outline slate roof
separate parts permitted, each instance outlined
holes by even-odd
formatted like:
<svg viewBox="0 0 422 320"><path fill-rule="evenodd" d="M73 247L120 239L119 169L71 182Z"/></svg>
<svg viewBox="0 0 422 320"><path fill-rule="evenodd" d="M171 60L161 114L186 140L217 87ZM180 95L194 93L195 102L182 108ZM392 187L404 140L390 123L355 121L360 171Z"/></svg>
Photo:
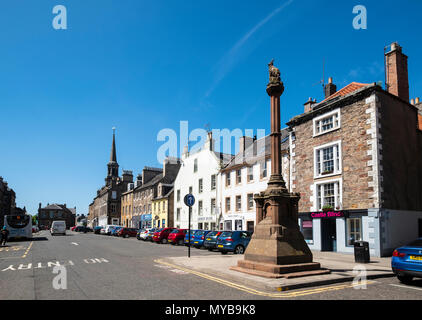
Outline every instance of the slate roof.
<svg viewBox="0 0 422 320"><path fill-rule="evenodd" d="M240 166L249 165L253 165L271 155L271 137L268 135L263 138L254 141L254 143L247 147L244 152L238 152L235 156L222 171L228 170ZM289 146L289 142L288 137L289 135L287 127L281 130L281 150L288 150Z"/></svg>

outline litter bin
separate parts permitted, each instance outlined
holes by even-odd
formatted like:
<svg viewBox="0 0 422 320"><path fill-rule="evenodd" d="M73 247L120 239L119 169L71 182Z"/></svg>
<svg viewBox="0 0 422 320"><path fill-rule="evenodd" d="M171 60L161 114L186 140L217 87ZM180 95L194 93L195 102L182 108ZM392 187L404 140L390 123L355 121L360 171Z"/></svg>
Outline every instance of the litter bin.
<svg viewBox="0 0 422 320"><path fill-rule="evenodd" d="M365 241L355 241L354 244L354 250L355 262L358 263L368 263L370 262L369 243Z"/></svg>

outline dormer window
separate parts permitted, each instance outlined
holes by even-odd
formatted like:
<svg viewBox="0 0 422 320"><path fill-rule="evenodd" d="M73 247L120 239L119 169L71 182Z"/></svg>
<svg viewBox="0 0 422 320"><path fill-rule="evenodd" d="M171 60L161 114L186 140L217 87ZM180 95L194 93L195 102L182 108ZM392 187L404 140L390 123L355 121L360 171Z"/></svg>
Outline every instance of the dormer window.
<svg viewBox="0 0 422 320"><path fill-rule="evenodd" d="M315 118L314 117L313 123L314 133L313 135L314 137L325 133L333 131L339 128L340 128L340 109L338 109L333 111Z"/></svg>

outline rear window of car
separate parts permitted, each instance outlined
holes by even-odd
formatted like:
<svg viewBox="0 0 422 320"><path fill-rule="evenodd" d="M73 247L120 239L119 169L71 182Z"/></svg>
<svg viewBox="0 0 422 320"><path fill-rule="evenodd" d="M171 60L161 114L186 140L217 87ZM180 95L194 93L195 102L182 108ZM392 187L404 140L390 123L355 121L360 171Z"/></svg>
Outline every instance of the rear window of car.
<svg viewBox="0 0 422 320"><path fill-rule="evenodd" d="M158 229L157 228L156 232L160 232L164 229L162 228Z"/></svg>
<svg viewBox="0 0 422 320"><path fill-rule="evenodd" d="M178 233L180 231L176 229L172 231L170 232L172 233Z"/></svg>
<svg viewBox="0 0 422 320"><path fill-rule="evenodd" d="M221 237L231 237L232 236L232 232L223 232L221 235Z"/></svg>
<svg viewBox="0 0 422 320"><path fill-rule="evenodd" d="M416 240L408 244L407 246L422 247L422 239L417 239L419 240Z"/></svg>
<svg viewBox="0 0 422 320"><path fill-rule="evenodd" d="M218 233L218 231L212 231L206 235L212 237L217 235Z"/></svg>
<svg viewBox="0 0 422 320"><path fill-rule="evenodd" d="M199 232L198 230L195 234L195 236L200 236L205 234L205 231L201 230Z"/></svg>

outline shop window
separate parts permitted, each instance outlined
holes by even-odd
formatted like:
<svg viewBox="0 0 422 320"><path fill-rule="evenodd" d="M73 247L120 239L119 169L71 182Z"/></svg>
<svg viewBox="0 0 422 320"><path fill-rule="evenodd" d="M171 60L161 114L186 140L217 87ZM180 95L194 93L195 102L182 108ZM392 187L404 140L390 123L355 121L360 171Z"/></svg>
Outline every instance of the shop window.
<svg viewBox="0 0 422 320"><path fill-rule="evenodd" d="M313 221L311 220L302 220L301 223L301 231L303 235L306 242L312 244L313 242Z"/></svg>
<svg viewBox="0 0 422 320"><path fill-rule="evenodd" d="M345 221L347 221L347 246L353 246L356 240L357 241L363 240L362 239L362 222L361 218L349 218Z"/></svg>
<svg viewBox="0 0 422 320"><path fill-rule="evenodd" d="M232 222L231 220L227 220L226 222L225 220L225 226L224 230L226 230L231 231L232 229Z"/></svg>
<svg viewBox="0 0 422 320"><path fill-rule="evenodd" d="M202 230L203 228L203 223L198 223L198 229Z"/></svg>

